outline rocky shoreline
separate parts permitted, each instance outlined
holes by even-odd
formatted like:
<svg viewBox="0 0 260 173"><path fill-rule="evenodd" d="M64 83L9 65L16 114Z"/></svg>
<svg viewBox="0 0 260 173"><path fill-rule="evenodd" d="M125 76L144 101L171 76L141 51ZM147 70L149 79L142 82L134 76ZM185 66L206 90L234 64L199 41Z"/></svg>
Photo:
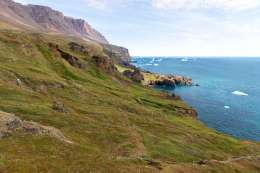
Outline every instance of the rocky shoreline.
<svg viewBox="0 0 260 173"><path fill-rule="evenodd" d="M164 75L142 70L130 64L130 65L122 67L125 69L120 71L122 74L128 78L132 79L133 81L142 83L145 86L162 86L167 87L186 86L199 86L199 84L195 84L191 78L183 76L171 74L167 75Z"/></svg>
<svg viewBox="0 0 260 173"><path fill-rule="evenodd" d="M155 79L153 79L149 80L147 84L153 86L164 86L168 87L185 86L193 86L195 85L192 80L193 79L184 76L172 75L163 75L152 73L155 77Z"/></svg>

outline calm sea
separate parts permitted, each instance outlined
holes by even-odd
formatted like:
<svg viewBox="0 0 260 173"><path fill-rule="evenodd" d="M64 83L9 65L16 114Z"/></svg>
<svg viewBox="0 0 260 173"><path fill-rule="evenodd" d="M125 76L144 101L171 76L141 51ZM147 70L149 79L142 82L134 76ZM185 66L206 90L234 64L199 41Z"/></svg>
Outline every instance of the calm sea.
<svg viewBox="0 0 260 173"><path fill-rule="evenodd" d="M143 69L163 74L174 74L187 76L192 78L194 82L199 84L199 87L184 87L170 88L169 91L181 96L187 103L198 111L200 120L210 127L217 129L217 130L241 139L260 141L260 58L179 58L145 58L135 57L133 60L133 64Z"/></svg>

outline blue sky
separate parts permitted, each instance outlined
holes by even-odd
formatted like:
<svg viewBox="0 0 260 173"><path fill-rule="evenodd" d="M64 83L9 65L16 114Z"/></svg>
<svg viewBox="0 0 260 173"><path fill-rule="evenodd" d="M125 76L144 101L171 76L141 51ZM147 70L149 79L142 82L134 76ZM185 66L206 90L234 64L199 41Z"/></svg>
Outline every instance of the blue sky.
<svg viewBox="0 0 260 173"><path fill-rule="evenodd" d="M130 50L131 55L138 56L260 56L260 0L75 0L71 1L57 0L16 0L16 2L46 5L58 10L62 11L65 15L84 19L103 34L111 43L126 47Z"/></svg>

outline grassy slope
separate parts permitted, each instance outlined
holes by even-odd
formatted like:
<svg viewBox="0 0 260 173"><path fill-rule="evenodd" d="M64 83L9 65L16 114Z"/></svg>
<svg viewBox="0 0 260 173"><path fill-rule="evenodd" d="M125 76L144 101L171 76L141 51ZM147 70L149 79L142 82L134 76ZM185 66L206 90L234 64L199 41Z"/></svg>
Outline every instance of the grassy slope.
<svg viewBox="0 0 260 173"><path fill-rule="evenodd" d="M17 172L21 173L36 172L53 172L57 173L72 172L145 172L149 173L161 171L147 164L145 160L150 159L161 162L164 168L162 172L182 171L215 172L241 172L251 171L260 172L259 161L246 161L239 164L212 164L202 167L192 163L200 160L211 159L223 160L234 157L260 154L260 145L248 142L242 142L216 132L206 127L198 121L191 118L178 115L174 107L187 107L185 103L169 99L161 93L130 82L126 80L116 78L104 73L96 68L91 62L91 57L71 52L67 45L74 38L66 38L35 34L21 33L3 30L0 33L0 110L16 114L23 119L35 121L48 126L53 126L61 130L67 138L74 141L75 145L69 145L47 137L23 136L17 134L6 139L0 140L0 172ZM48 48L48 42L59 44L62 49L80 58L87 63L86 70L80 70L73 67L59 57L59 55ZM51 109L54 101L63 102L68 113L58 113ZM84 42L89 48L93 54L102 54L102 50L99 46ZM16 83L16 77L22 80L21 88Z"/></svg>

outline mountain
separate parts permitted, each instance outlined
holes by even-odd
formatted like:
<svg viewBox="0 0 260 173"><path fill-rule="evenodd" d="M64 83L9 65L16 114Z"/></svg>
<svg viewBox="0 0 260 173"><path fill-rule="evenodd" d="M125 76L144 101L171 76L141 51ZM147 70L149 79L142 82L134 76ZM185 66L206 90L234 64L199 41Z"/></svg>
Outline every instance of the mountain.
<svg viewBox="0 0 260 173"><path fill-rule="evenodd" d="M83 38L98 41L98 42L108 44L107 39L100 33L93 28L85 21L81 19L76 19L69 17L64 16L61 12L54 10L48 7L36 5L23 5L15 2L11 0L0 0L0 19L10 24L19 28L29 29L33 29L39 31L53 33L57 33L69 35L74 36L79 36Z"/></svg>
<svg viewBox="0 0 260 173"><path fill-rule="evenodd" d="M63 32L50 32L35 21L42 21L46 16L32 18L29 12L33 8L42 8L37 6L24 6L8 0L0 0L1 5L0 36L0 173L37 173L41 172L60 173L87 173L91 172L104 173L179 173L187 172L198 173L257 173L260 169L260 143L238 140L209 128L196 119L196 112L177 96L155 90L149 87L141 85L140 80L158 78L147 71L141 77L140 70L130 65L121 62L129 58L128 49L98 42L79 35L72 36ZM60 21L56 17L46 20L49 21ZM45 11L49 7L43 7Z"/></svg>

